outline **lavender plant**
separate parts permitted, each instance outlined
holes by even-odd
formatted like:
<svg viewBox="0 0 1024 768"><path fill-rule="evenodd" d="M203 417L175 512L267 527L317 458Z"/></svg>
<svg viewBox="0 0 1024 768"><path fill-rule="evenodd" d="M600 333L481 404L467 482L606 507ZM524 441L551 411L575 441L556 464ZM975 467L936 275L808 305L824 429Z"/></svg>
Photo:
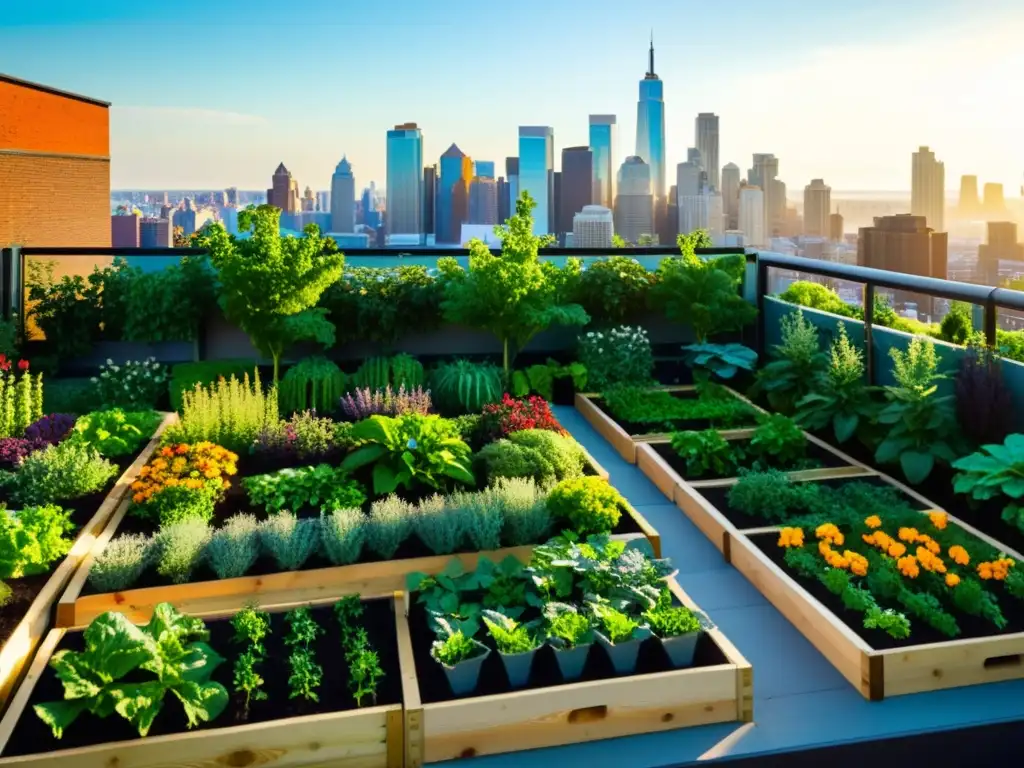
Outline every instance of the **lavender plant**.
<svg viewBox="0 0 1024 768"><path fill-rule="evenodd" d="M408 390L402 384L396 393L389 384L383 389L359 388L341 398L340 407L346 418L351 421L360 421L372 415L398 416L412 413L427 415L432 407L430 390L424 390L421 386Z"/></svg>

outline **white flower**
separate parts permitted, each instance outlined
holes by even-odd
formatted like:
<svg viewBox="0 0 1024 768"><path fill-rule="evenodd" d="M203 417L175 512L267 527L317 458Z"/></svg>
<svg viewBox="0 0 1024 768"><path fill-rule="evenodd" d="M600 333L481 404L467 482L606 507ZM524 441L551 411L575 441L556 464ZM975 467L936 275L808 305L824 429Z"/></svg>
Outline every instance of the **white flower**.
<svg viewBox="0 0 1024 768"><path fill-rule="evenodd" d="M93 377L89 380L93 383L98 383L98 379L95 377Z"/></svg>
<svg viewBox="0 0 1024 768"><path fill-rule="evenodd" d="M108 358L107 357L106 364L108 366L112 366L113 364L113 363L112 359Z"/></svg>

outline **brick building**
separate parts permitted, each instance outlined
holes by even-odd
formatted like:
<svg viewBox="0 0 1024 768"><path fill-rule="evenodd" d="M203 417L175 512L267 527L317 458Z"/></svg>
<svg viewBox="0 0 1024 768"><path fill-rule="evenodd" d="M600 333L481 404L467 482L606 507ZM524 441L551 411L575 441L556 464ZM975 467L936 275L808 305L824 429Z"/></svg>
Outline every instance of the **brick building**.
<svg viewBox="0 0 1024 768"><path fill-rule="evenodd" d="M0 74L0 246L111 246L109 104Z"/></svg>

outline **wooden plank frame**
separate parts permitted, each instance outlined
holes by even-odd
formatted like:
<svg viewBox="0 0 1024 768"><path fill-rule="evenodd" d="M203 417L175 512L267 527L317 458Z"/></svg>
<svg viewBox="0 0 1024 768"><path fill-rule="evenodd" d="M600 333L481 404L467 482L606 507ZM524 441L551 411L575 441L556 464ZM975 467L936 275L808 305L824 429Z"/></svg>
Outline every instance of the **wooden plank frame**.
<svg viewBox="0 0 1024 768"><path fill-rule="evenodd" d="M0 723L0 766L25 766L37 768L169 768L173 766L265 766L279 768L403 768L405 729L402 704L361 708L352 710L138 739L8 758L2 755L20 717L33 715L27 709L34 688L67 629L53 629L40 648L22 685ZM390 596L394 610L397 636L409 637L404 609L398 597ZM303 602L261 607L273 611L288 610Z"/></svg>
<svg viewBox="0 0 1024 768"><path fill-rule="evenodd" d="M71 549L63 561L59 564L0 650L0 709L7 702L22 673L45 636L50 623L51 609L65 587L73 578L80 564L91 552L97 537L114 514L139 472L158 445L163 431L178 419L176 413L167 413L148 442L134 462L127 467L91 518L81 528Z"/></svg>
<svg viewBox="0 0 1024 768"><path fill-rule="evenodd" d="M402 661L405 710L405 768L422 768L423 764L464 757L511 752L723 722L753 722L753 672L750 664L716 627L706 632L728 660L725 664L484 696L471 697L440 703L422 703L410 636L399 637L399 654ZM683 605L698 608L673 579L667 583ZM405 606L409 609L409 596L405 595Z"/></svg>
<svg viewBox="0 0 1024 768"><path fill-rule="evenodd" d="M594 398L600 397L599 393L575 393L575 407L591 425L598 432L611 444L624 460L631 464L637 463L637 446L644 443L668 441L670 433L654 433L642 435L631 435L593 402ZM695 391L694 385L674 385L654 388L659 391L678 392ZM727 392L757 409L763 411L744 397L730 388L724 387ZM723 436L748 432L746 429L720 431Z"/></svg>
<svg viewBox="0 0 1024 768"><path fill-rule="evenodd" d="M253 600L277 602L306 602L340 597L350 593L381 594L406 590L406 574L416 572L435 574L441 572L454 557L460 559L466 568L473 569L481 556L497 562L510 555L527 561L534 549L532 545L499 549L494 551L434 556L332 567L127 590L113 593L82 595L91 566L115 534L130 505L130 499L125 499L94 543L57 604L56 627L83 626L105 611L114 610L124 613L133 621L146 622L157 604L168 601L182 612L199 615L240 609ZM661 539L654 527L633 507L627 504L624 511L632 518L640 533L615 534L612 538L629 542L647 539L655 557L661 557Z"/></svg>

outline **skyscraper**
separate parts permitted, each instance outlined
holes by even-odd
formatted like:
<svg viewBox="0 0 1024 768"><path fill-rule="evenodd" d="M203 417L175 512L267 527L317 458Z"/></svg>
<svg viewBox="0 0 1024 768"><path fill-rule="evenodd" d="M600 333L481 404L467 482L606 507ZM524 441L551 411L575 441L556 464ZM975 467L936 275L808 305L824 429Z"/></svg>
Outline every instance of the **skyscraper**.
<svg viewBox="0 0 1024 768"><path fill-rule="evenodd" d="M683 163L678 164L676 177L677 205L678 213L677 226L679 234L688 234L698 229L707 228L707 210L704 195L706 184L706 175L698 160L699 153L692 150L689 154L690 159Z"/></svg>
<svg viewBox="0 0 1024 768"><path fill-rule="evenodd" d="M509 197L509 186L507 181L504 176L500 176L497 180L496 184L498 209L498 223L502 224L509 218L509 206L510 202Z"/></svg>
<svg viewBox="0 0 1024 768"><path fill-rule="evenodd" d="M614 231L613 212L604 206L594 205L587 205L579 212L574 215L572 227L574 246L581 248L611 248Z"/></svg>
<svg viewBox="0 0 1024 768"><path fill-rule="evenodd" d="M281 162L272 177L272 187L267 190L268 204L278 207L283 213L292 214L299 211L299 195L297 181L293 179L291 173Z"/></svg>
<svg viewBox="0 0 1024 768"><path fill-rule="evenodd" d="M655 72L653 39L652 35L649 53L649 66L644 78L639 85L639 95L637 115L636 155L642 159L649 165L651 174L651 194L657 202L665 197L666 170L665 165L665 120L663 94L663 83Z"/></svg>
<svg viewBox="0 0 1024 768"><path fill-rule="evenodd" d="M332 176L331 187L331 231L337 233L351 233L355 231L355 181L351 166L344 155Z"/></svg>
<svg viewBox="0 0 1024 768"><path fill-rule="evenodd" d="M785 220L785 202L784 185L780 190L775 184L778 174L779 161L773 154L759 153L753 155L753 166L748 172L748 181L751 186L756 186L761 190L765 208L764 215L764 234L766 238L770 238L773 232L773 225L776 219ZM775 200L781 190L782 194L781 200ZM757 245L766 245L766 242L761 242Z"/></svg>
<svg viewBox="0 0 1024 768"><path fill-rule="evenodd" d="M126 247L136 248L140 246L140 224L141 216L134 211L123 215L111 215L111 244L113 248Z"/></svg>
<svg viewBox="0 0 1024 768"><path fill-rule="evenodd" d="M473 176L477 177L495 179L495 163L492 161L485 161L477 160L474 164Z"/></svg>
<svg viewBox="0 0 1024 768"><path fill-rule="evenodd" d="M387 169L386 192L387 233L391 235L418 235L423 233L423 190L422 171L423 167L422 134L416 123L404 123L387 132Z"/></svg>
<svg viewBox="0 0 1024 768"><path fill-rule="evenodd" d="M589 115L589 144L593 160L593 180L594 188L592 199L596 204L609 209L614 205L616 172L614 161L616 150L616 143L617 128L615 115Z"/></svg>
<svg viewBox="0 0 1024 768"><path fill-rule="evenodd" d="M573 232L573 223L575 215L591 204L594 188L594 163L592 150L586 146L563 148L561 161L562 173L560 189L558 234Z"/></svg>
<svg viewBox="0 0 1024 768"><path fill-rule="evenodd" d="M173 243L173 233L171 221L165 218L142 218L139 223L139 231L140 239L139 246L143 248L172 247ZM235 229L237 230L237 223Z"/></svg>
<svg viewBox="0 0 1024 768"><path fill-rule="evenodd" d="M700 152L703 166L708 178L709 185L716 191L721 191L719 169L719 117L712 113L700 113L696 119L696 147Z"/></svg>
<svg viewBox="0 0 1024 768"><path fill-rule="evenodd" d="M506 166L507 197L505 202L506 212L504 218L500 219L504 222L511 215L515 213L515 203L519 196L519 157L506 157Z"/></svg>
<svg viewBox="0 0 1024 768"><path fill-rule="evenodd" d="M893 216L875 217L873 226L859 229L858 246L858 265L942 279L947 278L947 234L934 231L928 227L924 216L902 214Z"/></svg>
<svg viewBox="0 0 1024 768"><path fill-rule="evenodd" d="M841 213L837 212L829 216L829 229L830 241L839 242L844 239L844 219Z"/></svg>
<svg viewBox="0 0 1024 768"><path fill-rule="evenodd" d="M733 163L729 163L722 169L721 176L723 204L726 228L732 230L737 229L738 225L739 193L741 177L739 167Z"/></svg>
<svg viewBox="0 0 1024 768"><path fill-rule="evenodd" d="M311 188L307 185L300 203L301 203L301 210L305 212L314 212L316 208L316 199Z"/></svg>
<svg viewBox="0 0 1024 768"><path fill-rule="evenodd" d="M472 179L473 169L472 159L463 153L456 144L452 144L441 156L439 166L439 180L436 201L437 220L436 243L456 244L460 242L462 224L466 223L468 219L469 185Z"/></svg>
<svg viewBox="0 0 1024 768"><path fill-rule="evenodd" d="M498 186L496 181L491 177L477 175L472 179L469 188L468 223L480 225L494 225L498 223Z"/></svg>
<svg viewBox="0 0 1024 768"><path fill-rule="evenodd" d="M980 205L978 183L978 178L974 175L962 175L961 180L958 210L959 215L966 218L975 217L980 211Z"/></svg>
<svg viewBox="0 0 1024 768"><path fill-rule="evenodd" d="M427 234L436 234L436 205L437 183L437 165L425 166L423 172L423 220L424 232Z"/></svg>
<svg viewBox="0 0 1024 768"><path fill-rule="evenodd" d="M983 204L986 215L1005 213L1006 209L1003 185L1000 183L986 183L984 186L984 199Z"/></svg>
<svg viewBox="0 0 1024 768"><path fill-rule="evenodd" d="M1017 226L1014 222L989 222L987 226L987 243L980 245L979 250L977 274L980 282L989 285L997 285L999 281L999 271L1000 261L1005 260L1020 262L1024 259L1024 245L1018 243ZM1019 264L1014 264L1015 269L1019 268Z"/></svg>
<svg viewBox="0 0 1024 768"><path fill-rule="evenodd" d="M628 242L636 244L641 235L654 235L654 199L651 193L651 167L639 156L630 156L624 161L619 170L617 181L617 193L614 212L615 230Z"/></svg>
<svg viewBox="0 0 1024 768"><path fill-rule="evenodd" d="M831 188L825 184L822 179L813 179L810 184L805 187L804 194L804 234L813 237L825 237L829 235L829 217L831 213Z"/></svg>
<svg viewBox="0 0 1024 768"><path fill-rule="evenodd" d="M765 231L765 211L763 191L756 186L741 186L739 193L738 220L739 230L743 232L746 245L754 247L762 247L768 244Z"/></svg>
<svg viewBox="0 0 1024 768"><path fill-rule="evenodd" d="M911 212L913 216L924 217L927 226L936 232L945 232L945 178L944 163L938 161L928 147L923 146L913 155L912 168L912 191Z"/></svg>
<svg viewBox="0 0 1024 768"><path fill-rule="evenodd" d="M553 128L545 126L520 126L519 131L519 188L517 193L528 192L537 205L533 211L534 223L533 231L536 236L553 232L554 224L552 220L554 195L554 145Z"/></svg>

